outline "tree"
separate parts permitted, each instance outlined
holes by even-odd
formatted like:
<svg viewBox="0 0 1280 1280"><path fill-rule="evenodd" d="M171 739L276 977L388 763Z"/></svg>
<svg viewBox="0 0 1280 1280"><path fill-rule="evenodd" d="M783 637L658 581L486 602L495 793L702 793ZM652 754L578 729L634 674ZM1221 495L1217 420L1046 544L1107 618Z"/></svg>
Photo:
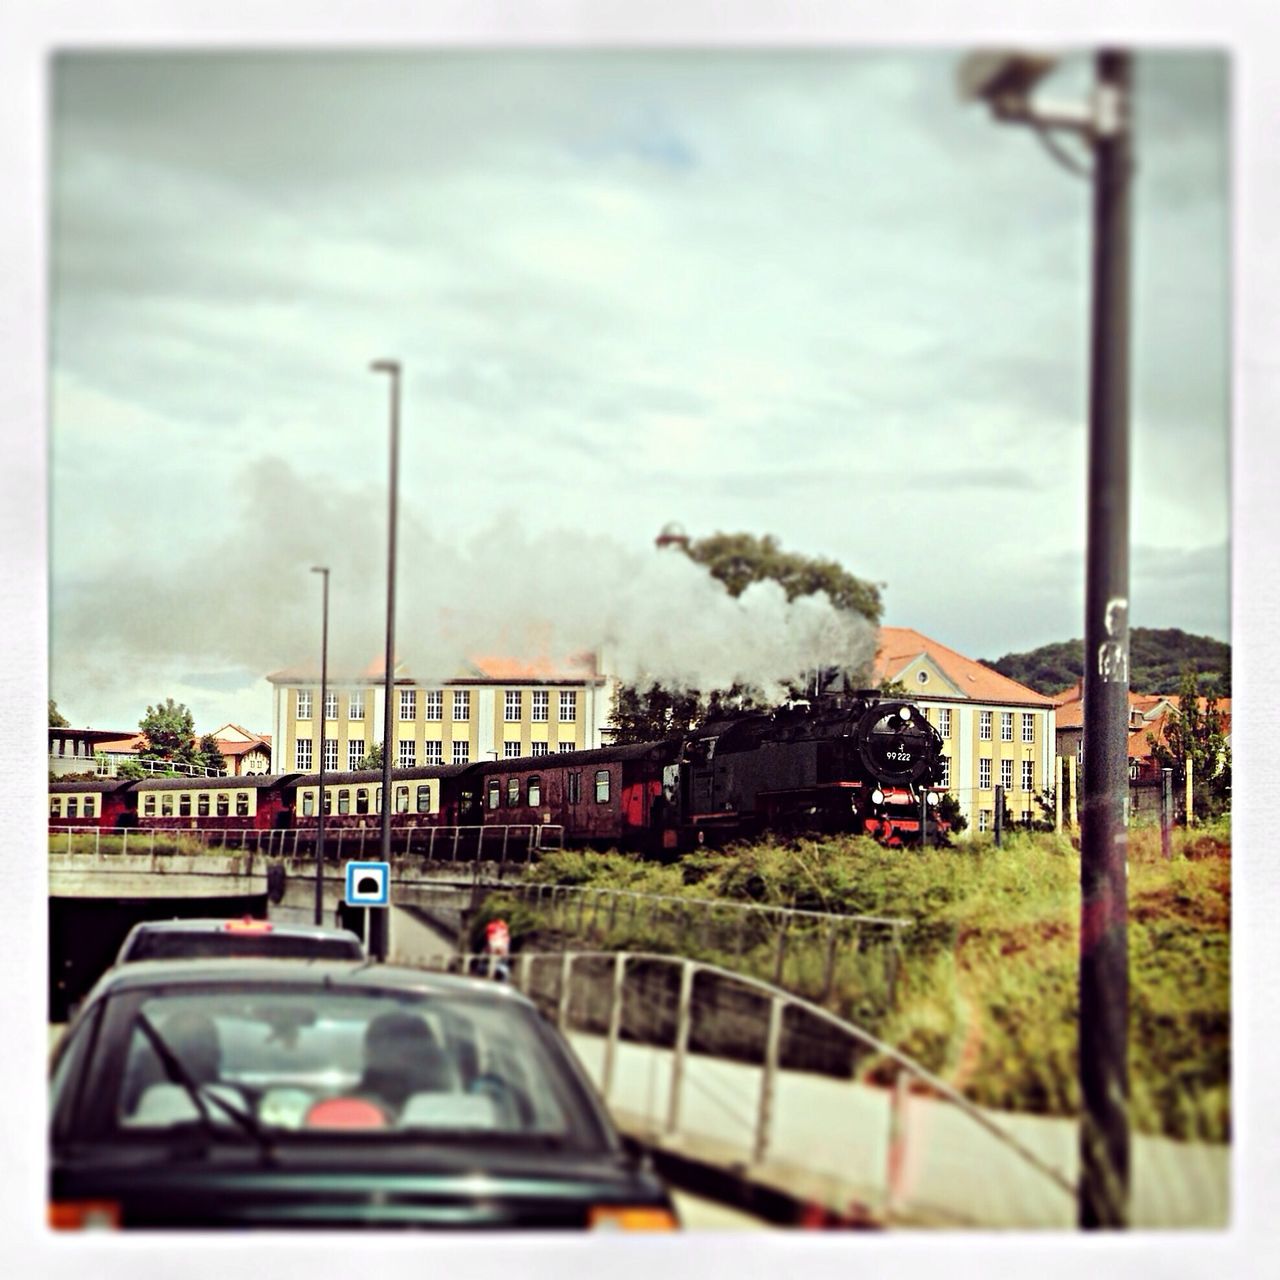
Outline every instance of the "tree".
<svg viewBox="0 0 1280 1280"><path fill-rule="evenodd" d="M149 746L140 753L140 758L169 760L190 764L197 764L194 734L194 719L189 708L168 698L165 702L154 707L148 706L146 715L139 721L139 727L146 736Z"/></svg>
<svg viewBox="0 0 1280 1280"><path fill-rule="evenodd" d="M356 770L369 770L382 768L383 762L383 747L381 742L373 745L370 749L356 764Z"/></svg>
<svg viewBox="0 0 1280 1280"><path fill-rule="evenodd" d="M1175 785L1185 787L1188 765L1191 770L1194 811L1205 816L1215 816L1230 809L1231 759L1216 692L1201 700L1198 673L1194 664L1188 664L1184 669L1179 689L1177 709L1169 713L1165 729L1165 742L1158 742L1150 732L1147 736L1152 756L1160 767L1173 769Z"/></svg>
<svg viewBox="0 0 1280 1280"><path fill-rule="evenodd" d="M145 778L153 775L149 774L136 759L126 758L118 762L116 768L116 778L124 780L136 780Z"/></svg>
<svg viewBox="0 0 1280 1280"><path fill-rule="evenodd" d="M55 700L49 697L48 702L49 727L58 728L64 728L69 727L69 721L59 713Z"/></svg>
<svg viewBox="0 0 1280 1280"><path fill-rule="evenodd" d="M219 774L226 772L227 766L226 761L220 750L217 741L212 734L205 734L200 738L197 763L202 763L208 769L216 770Z"/></svg>
<svg viewBox="0 0 1280 1280"><path fill-rule="evenodd" d="M614 742L620 745L651 741L687 732L707 715L707 701L696 691L673 692L660 686L655 682L645 691L631 685L620 684L615 692L611 720L614 727Z"/></svg>

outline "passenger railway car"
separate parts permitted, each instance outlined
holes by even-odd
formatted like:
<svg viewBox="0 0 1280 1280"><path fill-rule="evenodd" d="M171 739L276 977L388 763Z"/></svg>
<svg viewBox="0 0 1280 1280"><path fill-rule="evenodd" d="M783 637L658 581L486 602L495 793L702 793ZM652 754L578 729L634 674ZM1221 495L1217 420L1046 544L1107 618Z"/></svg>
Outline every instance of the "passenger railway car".
<svg viewBox="0 0 1280 1280"><path fill-rule="evenodd" d="M133 783L129 780L103 779L53 782L49 786L49 825L51 830L81 827L96 827L108 829L133 825L136 820L136 803L132 794Z"/></svg>
<svg viewBox="0 0 1280 1280"><path fill-rule="evenodd" d="M144 779L133 784L138 826L143 829L167 830L202 829L237 831L263 831L291 827L293 820L295 774L279 775L251 775L196 778L185 777Z"/></svg>

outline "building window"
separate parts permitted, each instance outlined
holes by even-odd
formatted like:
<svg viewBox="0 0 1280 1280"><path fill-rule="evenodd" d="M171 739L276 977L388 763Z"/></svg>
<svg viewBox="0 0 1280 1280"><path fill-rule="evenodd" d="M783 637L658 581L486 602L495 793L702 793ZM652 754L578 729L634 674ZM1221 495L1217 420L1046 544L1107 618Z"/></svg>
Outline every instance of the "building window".
<svg viewBox="0 0 1280 1280"><path fill-rule="evenodd" d="M469 762L469 742L465 740L455 740L452 744L452 763L456 765L459 764L465 764Z"/></svg>
<svg viewBox="0 0 1280 1280"><path fill-rule="evenodd" d="M490 778L488 784L488 809L495 810L499 807L500 799L500 781L496 778Z"/></svg>
<svg viewBox="0 0 1280 1280"><path fill-rule="evenodd" d="M944 738L950 737L951 733L952 717L952 713L950 708L939 708L939 720L938 724L939 732Z"/></svg>
<svg viewBox="0 0 1280 1280"><path fill-rule="evenodd" d="M1025 743L1032 743L1036 740L1034 730L1035 718L1033 713L1022 713L1022 741Z"/></svg>
<svg viewBox="0 0 1280 1280"><path fill-rule="evenodd" d="M522 712L522 692L518 690L506 690L504 696L504 720L508 722L520 721Z"/></svg>
<svg viewBox="0 0 1280 1280"><path fill-rule="evenodd" d="M1021 811L1021 820L1024 825L1029 826L1031 822L1031 812L1028 808Z"/></svg>
<svg viewBox="0 0 1280 1280"><path fill-rule="evenodd" d="M441 765L443 761L442 750L442 742L438 740L427 740L424 744L424 765Z"/></svg>
<svg viewBox="0 0 1280 1280"><path fill-rule="evenodd" d="M178 812L180 817L187 817L191 816L192 810L192 798L190 793L184 792L179 795L179 808Z"/></svg>
<svg viewBox="0 0 1280 1280"><path fill-rule="evenodd" d="M562 741L558 743L558 753L567 753L577 750L577 744L571 741Z"/></svg>
<svg viewBox="0 0 1280 1280"><path fill-rule="evenodd" d="M67 808L66 813L67 817L78 817L78 798L74 796L69 796L66 801Z"/></svg>
<svg viewBox="0 0 1280 1280"><path fill-rule="evenodd" d="M520 801L520 782L518 778L513 777L508 779L507 786L507 806L512 807L517 806Z"/></svg>
<svg viewBox="0 0 1280 1280"><path fill-rule="evenodd" d="M536 741L531 743L530 748L530 755L534 757L548 754L549 750L549 744L544 741Z"/></svg>
<svg viewBox="0 0 1280 1280"><path fill-rule="evenodd" d="M216 812L218 817L228 817L230 809L230 797L228 792L218 792L216 799Z"/></svg>
<svg viewBox="0 0 1280 1280"><path fill-rule="evenodd" d="M339 815L346 815L350 813L351 803L351 799L350 788L338 788L337 794L338 798L338 811Z"/></svg>
<svg viewBox="0 0 1280 1280"><path fill-rule="evenodd" d="M399 703L399 720L404 721L411 721L415 719L416 713L416 689L401 689Z"/></svg>
<svg viewBox="0 0 1280 1280"><path fill-rule="evenodd" d="M529 806L538 806L541 802L541 793L540 776L534 775L529 777L527 784L527 802Z"/></svg>
<svg viewBox="0 0 1280 1280"><path fill-rule="evenodd" d="M1001 742L1013 742L1013 712L1001 712Z"/></svg>
<svg viewBox="0 0 1280 1280"><path fill-rule="evenodd" d="M365 715L364 706L364 690L350 692L348 704L348 720L363 720Z"/></svg>
<svg viewBox="0 0 1280 1280"><path fill-rule="evenodd" d="M164 792L161 797L160 816L174 816L174 796L172 792Z"/></svg>
<svg viewBox="0 0 1280 1280"><path fill-rule="evenodd" d="M326 691L324 702L324 715L327 720L336 720L338 717L338 695L336 691Z"/></svg>
<svg viewBox="0 0 1280 1280"><path fill-rule="evenodd" d="M360 787L356 789L356 814L369 814L369 789L365 787Z"/></svg>
<svg viewBox="0 0 1280 1280"><path fill-rule="evenodd" d="M430 690L425 692L425 720L437 722L442 721L443 694L441 690Z"/></svg>
<svg viewBox="0 0 1280 1280"><path fill-rule="evenodd" d="M310 771L312 762L312 741L308 739L298 739L296 745L296 769L303 771Z"/></svg>
<svg viewBox="0 0 1280 1280"><path fill-rule="evenodd" d="M236 815L239 817L245 817L249 816L249 792L240 791L236 793Z"/></svg>
<svg viewBox="0 0 1280 1280"><path fill-rule="evenodd" d="M985 741L990 741L992 738L992 712L988 710L979 712L979 739Z"/></svg>
<svg viewBox="0 0 1280 1280"><path fill-rule="evenodd" d="M395 813L407 813L409 809L409 787L406 785L398 785L395 790Z"/></svg>
<svg viewBox="0 0 1280 1280"><path fill-rule="evenodd" d="M429 813L431 810L431 792L429 784L422 784L417 787L416 794L416 807L418 813Z"/></svg>
<svg viewBox="0 0 1280 1280"><path fill-rule="evenodd" d="M58 797L50 797L50 817L56 817L61 816L61 799Z"/></svg>
<svg viewBox="0 0 1280 1280"><path fill-rule="evenodd" d="M315 808L315 795L309 790L302 792L302 816L313 816Z"/></svg>
<svg viewBox="0 0 1280 1280"><path fill-rule="evenodd" d="M581 774L575 771L567 774L567 799L570 804L575 804L580 802L581 787L580 786Z"/></svg>
<svg viewBox="0 0 1280 1280"><path fill-rule="evenodd" d="M503 747L503 754L504 758L519 758L522 754L522 749L520 741L516 740L509 740L504 742Z"/></svg>
<svg viewBox="0 0 1280 1280"><path fill-rule="evenodd" d="M1034 787L1034 761L1030 760L1023 760L1022 765L1021 790L1030 792Z"/></svg>
<svg viewBox="0 0 1280 1280"><path fill-rule="evenodd" d="M297 720L310 720L312 712L312 693L308 690L297 690L296 716Z"/></svg>
<svg viewBox="0 0 1280 1280"><path fill-rule="evenodd" d="M572 722L576 720L577 698L577 691L561 691L559 697L559 722Z"/></svg>
<svg viewBox="0 0 1280 1280"><path fill-rule="evenodd" d="M991 785L991 759L985 757L979 759L979 789L990 789Z"/></svg>
<svg viewBox="0 0 1280 1280"><path fill-rule="evenodd" d="M979 832L984 832L990 829L992 814L992 810L980 809L978 813L978 828Z"/></svg>
<svg viewBox="0 0 1280 1280"><path fill-rule="evenodd" d="M595 799L597 803L605 803L609 802L610 776L608 768L595 771Z"/></svg>
<svg viewBox="0 0 1280 1280"><path fill-rule="evenodd" d="M939 757L941 766L941 776L939 785L944 788L949 788L951 779L950 776L950 768L951 764L950 757L943 755Z"/></svg>
<svg viewBox="0 0 1280 1280"><path fill-rule="evenodd" d="M453 697L453 721L468 721L470 716L470 690L455 690Z"/></svg>
<svg viewBox="0 0 1280 1280"><path fill-rule="evenodd" d="M331 771L336 771L338 767L339 751L339 746L337 738L326 738L324 745L324 769Z"/></svg>
<svg viewBox="0 0 1280 1280"><path fill-rule="evenodd" d="M416 763L416 743L412 740L399 741L398 748L398 767L405 768L414 767Z"/></svg>
<svg viewBox="0 0 1280 1280"><path fill-rule="evenodd" d="M197 802L197 816L205 817L210 815L210 794L207 792L201 792L198 797Z"/></svg>
<svg viewBox="0 0 1280 1280"><path fill-rule="evenodd" d="M1083 736L1077 742L1076 757L1078 766L1082 767L1083 759Z"/></svg>
<svg viewBox="0 0 1280 1280"><path fill-rule="evenodd" d="M1012 789L1013 781L1013 761L1010 759L1002 759L1000 762L1000 770L1001 786L1006 790Z"/></svg>
<svg viewBox="0 0 1280 1280"><path fill-rule="evenodd" d="M545 690L534 690L531 694L531 720L535 722L546 722L549 718L549 692Z"/></svg>
<svg viewBox="0 0 1280 1280"><path fill-rule="evenodd" d="M323 789L324 801L324 812L326 816L332 815L333 809L333 790L327 786Z"/></svg>
<svg viewBox="0 0 1280 1280"><path fill-rule="evenodd" d="M352 771L357 770L365 755L365 739L352 739L348 740L348 769Z"/></svg>

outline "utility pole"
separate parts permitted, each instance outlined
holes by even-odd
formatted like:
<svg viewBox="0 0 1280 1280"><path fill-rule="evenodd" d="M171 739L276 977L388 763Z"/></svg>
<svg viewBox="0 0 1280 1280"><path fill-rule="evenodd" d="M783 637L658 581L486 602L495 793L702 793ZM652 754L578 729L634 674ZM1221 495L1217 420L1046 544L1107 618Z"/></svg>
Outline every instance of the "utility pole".
<svg viewBox="0 0 1280 1280"><path fill-rule="evenodd" d="M327 686L327 648L329 569L325 567L313 567L311 571L322 575L323 586L322 601L322 647L319 734L319 766L317 820L317 838L315 852L314 922L318 926L323 924L323 873L325 846L325 758Z"/></svg>

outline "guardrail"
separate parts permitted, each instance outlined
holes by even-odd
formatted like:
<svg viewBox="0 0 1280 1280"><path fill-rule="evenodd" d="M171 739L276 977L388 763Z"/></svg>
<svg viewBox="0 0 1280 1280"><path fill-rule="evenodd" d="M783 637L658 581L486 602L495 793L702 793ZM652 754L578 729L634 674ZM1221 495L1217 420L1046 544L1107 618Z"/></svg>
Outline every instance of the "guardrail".
<svg viewBox="0 0 1280 1280"><path fill-rule="evenodd" d="M647 1093L660 1112L648 1135L659 1149L699 1138L700 1130L687 1124L691 1061L716 1057L717 1033L723 1058L741 1063L744 1055L724 1029L742 1011L723 995L726 989L765 1007L754 1018L758 1044L762 1032L763 1050L751 1065L760 1073L748 1138L742 1145L747 1171L768 1180L768 1167L774 1159L780 1088L805 1087L806 1069L784 1068L784 1061L797 1058L797 1021L814 1037L856 1046L857 1058L872 1058L879 1076L891 1075L888 1086L858 1085L845 1076L844 1087L878 1095L887 1126L880 1135L862 1134L864 1142L885 1154L875 1189L867 1187L865 1174L852 1180L859 1191L879 1190L879 1204L871 1206L884 1222L940 1213L936 1186L921 1196L913 1187L912 1169L919 1164L926 1132L912 1133L911 1102L928 1098L954 1109L1047 1185L1075 1201L1076 1187L1064 1174L944 1080L872 1033L808 1000L759 979L693 959L650 952L582 951L523 952L507 959L512 983L537 1003L565 1035L584 1043L602 1036L596 1082L605 1103L633 1116L637 1091L619 1090L619 1056L647 1043L666 1057L666 1097L654 1099L652 1070ZM498 962L494 956L467 954L421 965L492 974ZM963 1158L973 1170L983 1165L982 1152L966 1151ZM670 978L654 980L655 967L667 967ZM784 1166L775 1171L774 1182L789 1177ZM721 1024L699 1031L699 1019ZM650 1018L637 1017L637 1009L647 1004Z"/></svg>
<svg viewBox="0 0 1280 1280"><path fill-rule="evenodd" d="M314 858L317 839L314 828L252 829L112 828L66 826L50 829L50 852L81 853L98 857L119 854L187 853L214 849L260 853L269 856ZM563 848L563 826L558 824L491 824L479 825L393 828L392 837L395 855L434 861L532 862L540 851ZM336 862L378 852L381 838L377 825L356 830L339 828L325 832L325 860ZM65 849L56 848L65 835Z"/></svg>

